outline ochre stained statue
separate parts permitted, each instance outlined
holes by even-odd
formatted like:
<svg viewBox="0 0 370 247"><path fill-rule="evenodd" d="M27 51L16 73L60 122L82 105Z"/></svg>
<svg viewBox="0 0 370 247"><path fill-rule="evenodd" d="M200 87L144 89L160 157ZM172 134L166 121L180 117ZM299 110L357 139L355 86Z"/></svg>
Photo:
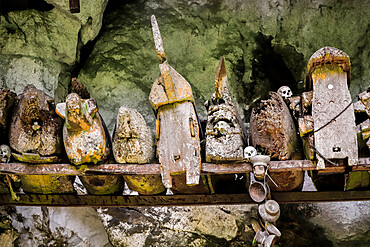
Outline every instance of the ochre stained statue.
<svg viewBox="0 0 370 247"><path fill-rule="evenodd" d="M14 158L22 162L33 163L50 163L59 161L63 150L62 131L63 121L55 112L54 100L43 92L32 85L28 85L19 97L19 101L14 110L9 133L9 142L13 152L12 154ZM67 193L74 193L73 182L73 176L51 175L21 175L20 178L22 183L22 187L25 192L46 194Z"/></svg>
<svg viewBox="0 0 370 247"><path fill-rule="evenodd" d="M103 121L98 111L98 107L94 99L81 99L77 93L72 93L67 96L65 103L58 104L56 110L58 114L66 120L63 129L63 136L64 146L68 157L72 164L76 165L89 164L96 164L108 162L111 152L111 143L109 134ZM97 175L93 176L82 176L79 178L90 194L111 194L120 192L123 188L123 180L122 176L116 175Z"/></svg>

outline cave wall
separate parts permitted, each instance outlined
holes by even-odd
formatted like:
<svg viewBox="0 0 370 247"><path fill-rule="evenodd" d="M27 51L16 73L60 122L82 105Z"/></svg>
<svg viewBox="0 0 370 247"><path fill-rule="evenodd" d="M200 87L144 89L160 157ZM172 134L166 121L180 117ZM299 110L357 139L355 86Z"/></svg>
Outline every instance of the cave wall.
<svg viewBox="0 0 370 247"><path fill-rule="evenodd" d="M55 98L56 102L62 102L67 95L68 85L72 76L85 84L93 97L97 100L100 111L111 132L118 109L122 104L137 109L153 129L154 116L148 101L149 90L159 71L150 25L150 15L156 15L164 42L164 46L169 63L190 82L195 97L197 110L202 120L206 119L206 113L203 103L213 92L215 74L220 56L224 56L231 88L244 121L248 122L250 110L257 101L267 97L269 89L275 91L282 85L289 85L296 95L305 90L305 67L310 56L318 49L327 45L336 47L346 52L351 58L352 67L350 91L353 99L369 85L369 18L370 2L363 0L347 1L331 0L291 1L275 0L263 1L213 0L176 1L164 0L133 1L97 0L80 0L81 13L70 14L67 0L27 1L18 0L11 6L0 0L0 87L6 87L20 93L27 84L33 84ZM255 204L232 206L192 207L117 208L99 209L20 207L1 207L1 215L10 219L19 236L15 243L20 246L242 246L251 244L253 237L250 221L257 213ZM370 242L370 202L343 202L339 203L298 204L282 205L282 215L278 225L283 234L278 246L368 246Z"/></svg>

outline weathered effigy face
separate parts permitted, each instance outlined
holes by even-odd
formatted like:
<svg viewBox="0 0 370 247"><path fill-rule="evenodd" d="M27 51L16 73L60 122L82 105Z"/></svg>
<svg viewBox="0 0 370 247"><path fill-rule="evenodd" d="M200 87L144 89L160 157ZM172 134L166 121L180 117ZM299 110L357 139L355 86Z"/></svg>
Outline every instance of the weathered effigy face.
<svg viewBox="0 0 370 247"><path fill-rule="evenodd" d="M62 132L63 120L55 114L55 109L52 98L47 95L40 90L36 89L33 85L29 85L24 90L14 111L9 132L9 140L11 148L14 149L13 156L21 162L34 163L45 163L56 162L60 160L60 155L63 149L62 145ZM46 194L63 193L74 193L73 182L74 177L59 175L20 175L20 179L22 183L22 187L25 192Z"/></svg>
<svg viewBox="0 0 370 247"><path fill-rule="evenodd" d="M32 153L44 156L49 156L59 154L62 149L62 119L56 115L52 98L36 88L32 85L30 85L25 88L15 109L13 114L11 126L9 132L9 140L11 148L20 153Z"/></svg>
<svg viewBox="0 0 370 247"><path fill-rule="evenodd" d="M122 107L119 109L116 126L116 130L115 130L119 138L124 139L128 139L134 137L138 137L137 134L135 134L133 126L133 121L134 121L131 117L129 110L129 109Z"/></svg>
<svg viewBox="0 0 370 247"><path fill-rule="evenodd" d="M149 163L154 157L154 143L151 130L147 125L142 115L136 110L121 106L118 113L115 129L113 135L113 140L112 147L115 160L119 163L131 163L140 164ZM152 194L157 194L163 192L165 189L162 183L161 176L159 175L123 175L124 178L129 188L141 194L147 195Z"/></svg>
<svg viewBox="0 0 370 247"><path fill-rule="evenodd" d="M122 163L148 163L154 156L154 145L153 138L151 132L144 119L140 113L134 109L127 108L123 106L119 109L115 128L113 136L113 153L115 158L117 162Z"/></svg>
<svg viewBox="0 0 370 247"><path fill-rule="evenodd" d="M57 105L57 113L62 117L66 119L63 131L63 138L66 152L68 157L72 163L77 165L85 163L92 163L96 164L105 161L110 153L110 149L109 145L110 141L109 136L106 132L103 121L97 111L96 101L91 99L85 100L81 99L77 94L73 93L67 96L65 103L61 103Z"/></svg>
<svg viewBox="0 0 370 247"><path fill-rule="evenodd" d="M234 105L231 94L228 88L228 83L225 66L223 58L221 58L217 71L215 83L215 92L212 96L210 101L207 102L208 109L208 119L206 129L206 158L207 162L238 161L243 160L243 150L245 139L245 132L244 127L235 105Z"/></svg>
<svg viewBox="0 0 370 247"><path fill-rule="evenodd" d="M66 104L67 130L73 132L87 130L91 127L92 123L92 118L90 122L86 117L87 111L87 105L84 100L79 99L81 98L76 94L74 93L67 95L65 106Z"/></svg>

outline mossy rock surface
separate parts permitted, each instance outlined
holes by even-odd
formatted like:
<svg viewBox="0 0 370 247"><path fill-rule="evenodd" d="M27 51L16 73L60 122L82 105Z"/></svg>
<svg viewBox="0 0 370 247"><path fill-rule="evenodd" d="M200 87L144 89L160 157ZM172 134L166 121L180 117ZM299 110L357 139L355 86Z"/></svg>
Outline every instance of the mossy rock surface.
<svg viewBox="0 0 370 247"><path fill-rule="evenodd" d="M302 1L289 3L284 1L273 2L257 1L166 1L153 0L128 2L111 1L107 8L105 20L101 34L78 76L79 80L86 84L92 95L97 100L108 127L112 132L116 113L121 104L138 110L150 125L154 128L154 116L148 101L148 96L152 85L159 72L151 28L150 16L155 13L164 43L164 47L169 64L188 80L192 87L198 113L202 119L206 119L206 111L203 105L204 101L210 97L214 90L214 80L219 57L224 55L231 89L243 119L248 121L251 108L260 98L267 98L269 89L275 91L282 85L289 85L295 94L301 93L305 89L304 81L307 63L311 55L317 50L328 45L336 47L346 52L352 60L351 91L353 98L367 87L365 83L370 76L369 71L364 68L369 68L369 45L367 40L370 18L367 14L370 4L365 1Z"/></svg>

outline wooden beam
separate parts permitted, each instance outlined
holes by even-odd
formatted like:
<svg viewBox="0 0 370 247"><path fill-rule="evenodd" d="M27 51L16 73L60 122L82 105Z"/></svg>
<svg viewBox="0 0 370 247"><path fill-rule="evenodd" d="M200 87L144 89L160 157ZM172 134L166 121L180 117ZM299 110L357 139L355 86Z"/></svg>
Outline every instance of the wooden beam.
<svg viewBox="0 0 370 247"><path fill-rule="evenodd" d="M217 174L228 174L243 173L247 173L252 172L252 167L250 163L238 163L226 164L228 163L222 164L206 163L202 163L201 169L201 173L204 175Z"/></svg>
<svg viewBox="0 0 370 247"><path fill-rule="evenodd" d="M69 164L38 164L16 163L0 163L0 173L7 174L34 175L51 175L55 174L72 175L83 175L106 174L141 175L160 174L160 164L114 164L86 165L76 166ZM251 164L247 162L242 162L240 163L219 164L209 163L202 163L201 171L202 175L221 174L248 173L252 171ZM270 172L300 171L309 170L316 170L316 162L307 160L288 160L284 161L269 161L269 168ZM358 166L348 167L349 170L356 171L370 171L370 158L359 158ZM324 172L326 173L337 172L344 172L346 168L341 166L337 167L331 166L327 166Z"/></svg>
<svg viewBox="0 0 370 247"><path fill-rule="evenodd" d="M293 171L315 170L316 168L316 163L312 161L308 160L287 160L283 161L270 161L269 164L269 171L276 172L282 172L295 170Z"/></svg>
<svg viewBox="0 0 370 247"><path fill-rule="evenodd" d="M0 194L0 205L35 206L79 207L83 207L87 206L94 207L134 207L157 206L177 206L200 205L220 205L243 204L257 204L249 198L249 194L225 194L203 195L177 195L167 196L163 195L151 196L115 196L77 195L50 195L28 194L23 194L19 195L20 201L14 201L9 194ZM329 192L272 192L272 198L281 204L294 203L330 202L341 201L347 201L370 200L370 191L349 191L345 192L339 191L331 191Z"/></svg>
<svg viewBox="0 0 370 247"><path fill-rule="evenodd" d="M367 158L359 158L359 161L357 166L353 166L352 169L352 171L367 171L365 170L369 171L370 169L370 157L365 157Z"/></svg>
<svg viewBox="0 0 370 247"><path fill-rule="evenodd" d="M370 200L370 191L327 191L323 192L311 191L309 192L278 192L272 193L272 198L280 203L304 203L325 202L348 201L361 201Z"/></svg>

